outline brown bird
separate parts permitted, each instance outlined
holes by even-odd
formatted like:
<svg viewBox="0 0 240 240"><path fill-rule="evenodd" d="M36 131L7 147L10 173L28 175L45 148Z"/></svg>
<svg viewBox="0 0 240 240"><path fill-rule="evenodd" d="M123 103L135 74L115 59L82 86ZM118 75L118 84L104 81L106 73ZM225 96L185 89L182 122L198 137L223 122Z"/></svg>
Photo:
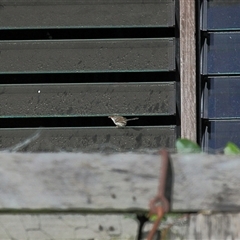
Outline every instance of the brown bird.
<svg viewBox="0 0 240 240"><path fill-rule="evenodd" d="M137 120L140 118L134 118L128 119L124 117L120 116L109 116L109 118L111 118L114 123L117 127L125 127L128 121Z"/></svg>

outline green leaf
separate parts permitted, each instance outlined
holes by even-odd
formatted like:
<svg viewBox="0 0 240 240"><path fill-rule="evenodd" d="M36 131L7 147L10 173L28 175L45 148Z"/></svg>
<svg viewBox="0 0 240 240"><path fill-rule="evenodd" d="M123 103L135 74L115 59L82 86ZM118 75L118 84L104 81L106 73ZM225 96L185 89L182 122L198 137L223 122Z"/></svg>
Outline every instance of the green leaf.
<svg viewBox="0 0 240 240"><path fill-rule="evenodd" d="M168 213L164 214L164 215L161 221L164 222L166 222L168 218L173 219L171 220L179 218L182 216L182 213L178 214L180 213ZM155 222L156 221L158 217L157 214L153 214L149 216L148 216L150 221L153 222Z"/></svg>
<svg viewBox="0 0 240 240"><path fill-rule="evenodd" d="M200 146L196 143L190 140L186 139L177 139L176 144L177 152L180 153L197 153L201 152L201 150Z"/></svg>
<svg viewBox="0 0 240 240"><path fill-rule="evenodd" d="M153 214L149 216L149 219L151 222L155 222L156 221L158 217L157 214Z"/></svg>
<svg viewBox="0 0 240 240"><path fill-rule="evenodd" d="M227 155L235 155L240 154L240 150L238 146L235 144L231 142L228 142L225 148L224 149L224 154Z"/></svg>

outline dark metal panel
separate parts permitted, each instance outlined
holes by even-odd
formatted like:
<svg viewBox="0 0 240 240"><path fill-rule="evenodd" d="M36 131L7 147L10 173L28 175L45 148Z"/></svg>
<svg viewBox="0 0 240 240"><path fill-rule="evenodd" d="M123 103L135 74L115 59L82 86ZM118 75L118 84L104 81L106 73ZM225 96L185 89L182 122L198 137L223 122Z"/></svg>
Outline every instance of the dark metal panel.
<svg viewBox="0 0 240 240"><path fill-rule="evenodd" d="M205 30L233 30L240 29L240 14L239 16L240 8L240 1L238 0L224 1L226 0L204 0L203 3L203 9L206 11L203 11L203 22L202 29Z"/></svg>
<svg viewBox="0 0 240 240"><path fill-rule="evenodd" d="M95 151L106 152L116 152L153 149L158 149L164 147L171 148L171 149L175 147L176 133L176 126L160 126L156 127L128 127L121 129L113 127L93 128L45 128L37 130L35 129L0 129L0 150L8 149L12 149L20 151L40 152L45 151L80 151L91 152ZM24 145L23 141L29 139L33 139ZM15 147L19 143L25 146L19 147Z"/></svg>
<svg viewBox="0 0 240 240"><path fill-rule="evenodd" d="M0 28L4 29L27 28L70 28L113 27L133 27L170 26L174 26L174 0L109 0L37 0L39 1L31 0L14 1L8 0L0 0L0 16L1 14Z"/></svg>
<svg viewBox="0 0 240 240"><path fill-rule="evenodd" d="M217 78L212 78L208 79L208 83L205 87L203 96L204 100L203 113L203 118L208 118L212 119L221 118L240 118L240 90L239 92L240 86L240 77L219 77Z"/></svg>
<svg viewBox="0 0 240 240"><path fill-rule="evenodd" d="M117 83L95 84L22 84L0 85L0 100L1 104L0 111L0 117L24 117L47 116L106 116L114 114L125 115L174 115L176 112L175 82L163 83L150 83Z"/></svg>
<svg viewBox="0 0 240 240"><path fill-rule="evenodd" d="M221 152L228 142L230 141L240 146L240 120L217 120L215 121L210 121L204 136L203 146L204 146L206 151L215 153L217 152Z"/></svg>
<svg viewBox="0 0 240 240"><path fill-rule="evenodd" d="M36 73L59 72L107 72L122 71L126 72L137 71L150 71L175 70L174 43L174 38L162 39L157 39L134 39L82 40L28 41L0 41L0 47L1 51L0 58L0 73Z"/></svg>
<svg viewBox="0 0 240 240"><path fill-rule="evenodd" d="M240 32L221 32L219 33L209 33L208 39L205 43L204 52L207 56L207 60L203 64L207 67L203 67L204 71L203 74L228 74L232 73L236 74L240 74L240 53L239 55L240 47L239 43L240 41Z"/></svg>

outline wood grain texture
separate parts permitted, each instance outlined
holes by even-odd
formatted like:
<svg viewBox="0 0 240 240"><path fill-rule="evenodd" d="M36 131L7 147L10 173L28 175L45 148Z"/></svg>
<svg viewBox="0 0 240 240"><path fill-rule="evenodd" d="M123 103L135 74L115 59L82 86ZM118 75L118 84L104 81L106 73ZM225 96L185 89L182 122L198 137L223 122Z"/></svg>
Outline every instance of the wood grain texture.
<svg viewBox="0 0 240 240"><path fill-rule="evenodd" d="M205 215L201 214L195 215L190 215L189 224L187 230L185 239L197 239L201 240L220 239L240 239L240 214L222 214L218 213L220 214Z"/></svg>
<svg viewBox="0 0 240 240"><path fill-rule="evenodd" d="M197 112L196 103L196 41L195 10L195 1L189 0L180 0L180 60L181 96L181 137L196 141L196 110Z"/></svg>
<svg viewBox="0 0 240 240"><path fill-rule="evenodd" d="M161 231L161 239L165 239L174 240L178 239L191 240L195 239L200 240L209 240L216 239L220 240L231 239L240 239L240 213L224 213L211 214L205 215L207 214L197 213L199 214L180 215L173 218L167 217L167 221L162 223L159 228ZM148 231L152 228L152 223L147 223L144 228L143 234L147 235Z"/></svg>
<svg viewBox="0 0 240 240"><path fill-rule="evenodd" d="M154 196L157 188L157 180L159 169L155 167L160 164L159 157L135 155L121 154L114 157L111 155L102 156L98 154L71 154L67 153L51 154L6 154L0 155L1 163L1 174L2 180L0 180L1 195L0 200L0 209L50 209L54 210L61 209L103 209L107 208L112 209L118 209L147 208L149 199ZM137 167L136 162L141 162L143 165ZM149 168L145 169L147 165Z"/></svg>
<svg viewBox="0 0 240 240"><path fill-rule="evenodd" d="M100 215L94 214L19 214L0 214L0 236L1 240L11 240L15 239L20 240L83 240L90 239L95 240L99 239L104 240L132 240L136 239L138 224L133 218L128 217L128 215L104 214Z"/></svg>
<svg viewBox="0 0 240 240"><path fill-rule="evenodd" d="M71 240L84 240L88 239L95 240L136 240L139 225L134 214L52 214L21 214L5 213L0 215L0 234L1 240L11 240L15 239L22 240ZM179 215L174 217L167 215L164 221L161 222L158 233L162 239L167 239L171 240L182 239L189 240L196 239L200 240L225 239L240 239L240 214L235 213L221 213L208 215L200 214ZM152 222L147 222L142 230L142 240L147 240L145 239L152 227Z"/></svg>
<svg viewBox="0 0 240 240"><path fill-rule="evenodd" d="M173 157L174 173L174 184L172 209L175 209L179 211L185 211L190 210L195 211L202 210L225 211L235 211L240 210L240 191L238 182L240 179L239 168L240 170L240 161L239 157L232 157L221 155L190 154L180 158L176 157Z"/></svg>
<svg viewBox="0 0 240 240"><path fill-rule="evenodd" d="M0 210L10 209L15 210L36 210L47 209L52 211L59 210L101 210L108 209L114 211L128 211L132 209L147 211L150 198L156 195L160 165L160 155L126 153L109 155L74 153L61 153L55 154L51 153L35 154L6 153L2 152L0 156L1 163L0 172ZM171 207L172 211L186 212L203 210L220 211L240 211L240 191L239 186L240 176L239 172L240 166L239 157L231 157L201 154L192 154L188 155L172 155L173 175L173 185Z"/></svg>

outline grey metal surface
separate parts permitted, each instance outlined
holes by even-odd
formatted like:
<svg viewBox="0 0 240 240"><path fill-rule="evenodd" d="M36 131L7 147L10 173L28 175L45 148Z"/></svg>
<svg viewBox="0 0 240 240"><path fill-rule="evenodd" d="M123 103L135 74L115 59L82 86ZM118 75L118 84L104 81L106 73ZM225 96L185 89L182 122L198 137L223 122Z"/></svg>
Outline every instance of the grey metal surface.
<svg viewBox="0 0 240 240"><path fill-rule="evenodd" d="M60 40L12 41L0 41L0 47L1 51L0 58L0 73L36 73L59 72L109 72L120 71L124 72L139 71L166 71L175 69L175 55L174 38L159 39L154 38L152 39L128 39L72 40Z"/></svg>
<svg viewBox="0 0 240 240"><path fill-rule="evenodd" d="M134 27L169 26L173 26L175 13L174 8L174 0L102 0L30 0L15 1L7 0L0 0L0 12L1 18L0 25L0 29L33 28L64 28L71 27L75 28L98 27Z"/></svg>
<svg viewBox="0 0 240 240"><path fill-rule="evenodd" d="M176 133L176 126L160 126L156 127L127 127L122 129L118 129L114 127L84 128L43 128L37 129L32 128L22 129L18 128L0 129L0 149L3 150L10 149L19 151L36 152L53 152L64 151L103 152L113 152L136 151L151 149L158 149L164 147L171 148L171 149L175 147Z"/></svg>
<svg viewBox="0 0 240 240"><path fill-rule="evenodd" d="M176 112L175 82L163 83L148 83L118 83L96 84L22 84L0 85L0 117L15 117L56 116L108 116L113 114L124 115L174 115Z"/></svg>

